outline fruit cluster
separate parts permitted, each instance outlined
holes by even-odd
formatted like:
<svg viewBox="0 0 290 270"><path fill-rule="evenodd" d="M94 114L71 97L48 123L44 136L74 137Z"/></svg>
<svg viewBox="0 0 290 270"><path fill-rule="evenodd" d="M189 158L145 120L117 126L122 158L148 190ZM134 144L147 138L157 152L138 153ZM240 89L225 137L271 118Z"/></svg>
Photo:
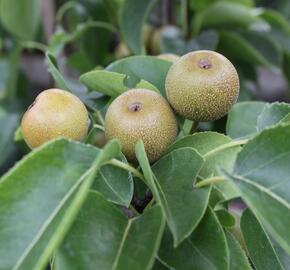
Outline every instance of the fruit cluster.
<svg viewBox="0 0 290 270"><path fill-rule="evenodd" d="M196 122L203 121L214 121L226 115L237 99L239 92L239 79L236 70L230 61L219 53L204 50L189 53L179 58L168 56L173 63L167 74L165 85L167 100L158 93L151 90L141 89L131 89L117 97L108 108L105 119L105 134L107 140L118 139L122 146L122 151L130 161L135 162L135 144L142 138L150 163L156 161L170 144L174 142L178 131L178 125L174 111L181 116ZM35 148L47 141L60 136L76 140L83 140L88 132L89 120L87 111L83 103L75 96L67 91L56 89L49 89L41 93L23 116L21 127L24 139L31 148ZM159 58L167 59L168 55L164 55Z"/></svg>

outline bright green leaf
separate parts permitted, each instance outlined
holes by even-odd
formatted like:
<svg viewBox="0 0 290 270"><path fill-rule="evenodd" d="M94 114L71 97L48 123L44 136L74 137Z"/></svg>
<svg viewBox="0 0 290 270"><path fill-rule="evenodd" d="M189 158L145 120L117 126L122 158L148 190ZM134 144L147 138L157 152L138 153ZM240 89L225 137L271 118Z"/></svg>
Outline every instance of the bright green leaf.
<svg viewBox="0 0 290 270"><path fill-rule="evenodd" d="M68 229L83 200L98 169L102 163L120 153L120 147L113 142L109 144L105 150L101 151L96 148L76 142L69 141L64 139L58 139L36 149L28 155L0 179L0 198L1 202L0 209L0 259L0 269L10 269L14 268L21 269L42 269Z"/></svg>
<svg viewBox="0 0 290 270"><path fill-rule="evenodd" d="M290 236L289 232L290 222L290 197L289 193L290 187L290 168L289 164L290 154L290 125L284 124L272 128L266 129L253 139L246 144L238 155L233 173L228 176L240 190L242 197L251 209L270 233L285 250L290 254Z"/></svg>
<svg viewBox="0 0 290 270"><path fill-rule="evenodd" d="M226 132L230 137L234 139L253 136L257 133L257 121L258 117L264 109L266 103L262 102L242 102L234 105L230 111L228 117L226 128Z"/></svg>
<svg viewBox="0 0 290 270"><path fill-rule="evenodd" d="M242 231L249 255L253 264L254 264L256 270L281 270L283 269L267 234L264 230L262 226L250 210L246 209L243 213L241 220L241 227Z"/></svg>
<svg viewBox="0 0 290 270"><path fill-rule="evenodd" d="M110 165L106 165L101 169L96 178L94 183L93 188L103 194L107 200L111 201L118 204L123 205L128 207L132 199L133 193L133 179L131 174L124 170L114 166ZM125 157L122 157L122 162L127 163Z"/></svg>
<svg viewBox="0 0 290 270"><path fill-rule="evenodd" d="M192 232L199 222L204 214L209 200L210 188L194 189L193 185L198 174L203 164L203 159L193 148L179 148L160 159L152 168L154 174L156 178L156 184L160 199L160 203L167 219L167 223L174 237L174 246L176 246L182 242Z"/></svg>
<svg viewBox="0 0 290 270"><path fill-rule="evenodd" d="M226 168L226 170L231 171L233 167L236 156L240 149L240 145L235 145L231 146L232 140L228 137L222 134L214 132L201 132L191 135L187 136L179 140L174 143L169 147L168 152L181 147L191 147L197 150L202 157L203 157L205 161L203 166L199 174L199 178L205 179L214 176L220 175L219 170L221 168ZM224 194L227 199L230 199L238 196L238 194L230 182L219 183L216 187Z"/></svg>
<svg viewBox="0 0 290 270"><path fill-rule="evenodd" d="M133 56L116 61L109 65L106 70L120 73L124 74L129 75L131 80L139 81L142 79L152 84L160 91L163 96L166 96L165 91L165 81L167 73L172 63L152 56Z"/></svg>
<svg viewBox="0 0 290 270"><path fill-rule="evenodd" d="M86 201L57 255L56 268L66 270L82 269L91 270L99 269L106 270L116 269L123 270L131 269L142 270L151 269L160 243L164 227L164 219L160 207L156 206L145 212L144 214L133 219L129 219L117 208L112 204L108 202L99 194L95 192L91 192Z"/></svg>
<svg viewBox="0 0 290 270"><path fill-rule="evenodd" d="M272 103L270 104L266 104L263 110L259 116L257 120L257 130L260 131L266 128L277 124L282 120L290 113L290 105L286 103Z"/></svg>
<svg viewBox="0 0 290 270"><path fill-rule="evenodd" d="M176 248L173 247L173 239L169 230L166 230L164 234L159 252L159 258L167 265L174 269L183 270L207 270L211 269L228 270L229 264L229 252L224 232L217 218L212 210L208 209L205 215L198 226L193 233Z"/></svg>
<svg viewBox="0 0 290 270"><path fill-rule="evenodd" d="M231 233L227 232L226 231L226 236L230 254L230 266L229 270L252 270L252 269L249 263L248 259L245 254L243 250L236 239L235 239Z"/></svg>
<svg viewBox="0 0 290 270"><path fill-rule="evenodd" d="M155 86L148 82L143 80L137 81L131 85L126 83L126 81L130 80L130 77L131 76L115 72L111 72L103 70L96 70L84 74L80 77L80 81L85 85L91 90L95 90L96 91L115 98L124 92L131 88L143 88L152 90L158 92L158 90Z"/></svg>

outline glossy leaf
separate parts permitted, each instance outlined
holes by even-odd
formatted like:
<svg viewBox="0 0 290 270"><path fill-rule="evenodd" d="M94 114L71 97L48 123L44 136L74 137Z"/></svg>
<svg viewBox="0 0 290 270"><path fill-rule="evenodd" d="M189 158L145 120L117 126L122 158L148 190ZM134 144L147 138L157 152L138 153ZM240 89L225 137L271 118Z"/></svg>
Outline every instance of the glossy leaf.
<svg viewBox="0 0 290 270"><path fill-rule="evenodd" d="M65 270L84 269L88 270L92 269L125 269L141 269L139 270L151 269L160 243L164 227L164 219L160 207L156 206L144 213L144 214L133 219L129 219L117 208L112 204L108 202L98 193L91 191L88 197L76 220L69 233L65 239L57 255L56 268Z"/></svg>
<svg viewBox="0 0 290 270"><path fill-rule="evenodd" d="M210 188L194 189L193 185L198 174L203 164L203 159L193 148L179 148L160 159L152 168L154 174L156 178L156 184L160 199L160 203L165 214L168 225L174 237L174 246L176 246L182 242L192 232L199 222L204 214L209 200Z"/></svg>
<svg viewBox="0 0 290 270"><path fill-rule="evenodd" d="M163 96L165 96L165 79L168 71L172 63L152 56L133 56L116 61L109 65L106 70L120 73L124 74L129 75L131 80L137 82L142 79L152 84L160 91Z"/></svg>
<svg viewBox="0 0 290 270"><path fill-rule="evenodd" d="M250 210L246 209L243 214L241 220L241 229L244 237L248 252L252 262L254 265L256 270L281 270L283 269L267 234L264 230L262 226Z"/></svg>
<svg viewBox="0 0 290 270"><path fill-rule="evenodd" d="M3 25L10 32L18 38L25 40L32 40L39 26L40 20L40 0L20 0L22 1L14 0L1 0L0 5L0 18Z"/></svg>
<svg viewBox="0 0 290 270"><path fill-rule="evenodd" d="M95 70L97 71L92 71L84 74L80 77L80 81L85 85L91 90L95 90L96 91L115 98L124 92L131 88L143 88L152 90L158 92L157 88L153 85L143 80L134 82L134 83L129 84L130 76L114 72L110 72L102 70Z"/></svg>
<svg viewBox="0 0 290 270"><path fill-rule="evenodd" d="M224 232L217 218L212 210L208 209L205 214L205 215L198 226L190 236L186 239L176 248L173 247L173 240L170 231L166 230L164 234L159 252L159 258L167 265L174 269L183 270L207 270L212 269L227 270L229 266L229 252Z"/></svg>
<svg viewBox="0 0 290 270"><path fill-rule="evenodd" d="M157 0L149 0L145 1L139 0L125 0L122 6L120 17L120 24L123 36L125 41L134 54L144 54L145 52L144 44L143 40L142 31L148 15L150 11L153 7L156 4Z"/></svg>
<svg viewBox="0 0 290 270"><path fill-rule="evenodd" d="M243 102L235 104L229 113L227 121L226 130L227 135L234 139L240 138L251 137L257 133L257 121L258 117L262 112L264 108L266 103L262 102L256 102Z"/></svg>
<svg viewBox="0 0 290 270"><path fill-rule="evenodd" d="M120 152L113 144L109 144L107 150L101 151L94 147L62 139L58 139L34 150L5 175L0 180L0 197L1 201L0 210L0 258L0 269L31 269L35 268L42 269L46 264L51 254L58 245L69 227L83 200L97 171L101 164Z"/></svg>
<svg viewBox="0 0 290 270"><path fill-rule="evenodd" d="M289 198L290 182L289 178L290 174L289 160L290 156L290 143L289 139L290 133L290 125L282 124L272 128L266 129L253 139L246 144L238 155L233 173L228 176L235 184L239 189L243 198L247 204L255 214L262 222L265 227L283 248L290 254L290 236L289 232L290 220L290 202ZM267 205L272 207L265 207Z"/></svg>
<svg viewBox="0 0 290 270"><path fill-rule="evenodd" d="M226 232L226 236L229 249L230 257L230 265L229 270L252 270L252 269L246 256L244 251L239 244L232 234L228 232Z"/></svg>
<svg viewBox="0 0 290 270"><path fill-rule="evenodd" d="M220 175L219 170L221 168L226 168L226 170L231 171L233 167L236 156L240 149L240 145L235 145L228 147L232 142L230 138L222 134L214 132L201 132L191 135L187 136L179 140L174 143L169 147L168 151L182 147L191 147L197 150L202 157L203 157L205 161L203 166L199 173L199 178L205 179L214 176ZM230 182L225 182L218 185L215 187L222 192L227 199L233 198L238 196L238 194Z"/></svg>
<svg viewBox="0 0 290 270"><path fill-rule="evenodd" d="M94 182L93 188L103 194L107 200L111 201L118 204L123 205L128 207L132 199L133 193L133 179L131 174L124 170L114 166L110 165L105 165L107 166L102 167L96 178ZM122 157L122 162L127 163L125 157Z"/></svg>
<svg viewBox="0 0 290 270"><path fill-rule="evenodd" d="M262 112L259 116L257 120L257 130L260 131L266 128L277 124L287 116L290 112L290 105L286 103L272 103L270 104L266 104Z"/></svg>

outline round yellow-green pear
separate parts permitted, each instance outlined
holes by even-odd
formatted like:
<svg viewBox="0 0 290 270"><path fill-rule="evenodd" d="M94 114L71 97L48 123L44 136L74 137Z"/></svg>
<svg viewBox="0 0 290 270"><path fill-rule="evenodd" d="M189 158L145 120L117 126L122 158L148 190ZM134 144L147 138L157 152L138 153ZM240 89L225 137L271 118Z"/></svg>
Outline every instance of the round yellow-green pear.
<svg viewBox="0 0 290 270"><path fill-rule="evenodd" d="M118 139L121 143L123 152L129 161L136 162L135 149L136 142L141 139L143 141L148 158L151 163L157 160L168 146L175 140L177 133L177 122L173 111L167 101L159 94L153 91L145 89L132 89L125 92L116 98L109 107L105 119L105 134L107 140L114 139Z"/></svg>
<svg viewBox="0 0 290 270"><path fill-rule="evenodd" d="M226 115L238 98L239 90L239 78L236 70L232 63L224 56L214 51L203 50L191 52L183 56L171 66L167 74L165 84L167 99L175 111L182 116L193 121L214 121Z"/></svg>
<svg viewBox="0 0 290 270"><path fill-rule="evenodd" d="M78 97L66 91L58 89L49 89L40 93L32 104L25 113L21 122L21 129L25 141L30 148L35 148L52 139L59 137L63 137L80 141L84 139L87 134L88 128L88 113L85 106Z"/></svg>

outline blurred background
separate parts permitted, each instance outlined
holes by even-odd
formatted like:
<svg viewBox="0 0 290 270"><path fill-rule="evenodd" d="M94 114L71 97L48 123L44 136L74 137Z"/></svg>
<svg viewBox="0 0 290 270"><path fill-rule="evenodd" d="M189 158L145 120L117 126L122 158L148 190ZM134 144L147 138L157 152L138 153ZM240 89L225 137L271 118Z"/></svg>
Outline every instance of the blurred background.
<svg viewBox="0 0 290 270"><path fill-rule="evenodd" d="M23 113L38 93L55 85L55 78L62 74L73 90L89 107L93 98L101 100L101 95L93 96L88 94L86 88L77 81L80 75L95 68L102 69L115 60L129 56L142 54L155 55L170 53L181 55L193 50L208 49L218 51L230 59L238 70L241 82L241 92L239 101L257 100L289 102L290 60L290 0L284 0L123 0L81 0L75 1L53 0L0 0L0 175L6 171L18 160L29 151L22 140L18 127ZM225 118L213 123L202 123L200 129L224 131Z"/></svg>

